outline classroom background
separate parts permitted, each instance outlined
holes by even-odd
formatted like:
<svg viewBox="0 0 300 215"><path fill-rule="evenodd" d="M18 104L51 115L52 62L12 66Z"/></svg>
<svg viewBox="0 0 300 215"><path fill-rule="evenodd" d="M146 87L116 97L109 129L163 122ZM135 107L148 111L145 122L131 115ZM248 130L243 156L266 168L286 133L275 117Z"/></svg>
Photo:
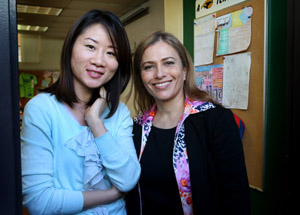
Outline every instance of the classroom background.
<svg viewBox="0 0 300 215"><path fill-rule="evenodd" d="M134 1L126 0L127 6L134 5L123 14L119 11L129 37L133 53L136 46L143 37L156 30L164 30L172 33L182 41L194 60L197 85L202 87L241 118L244 124L243 143L251 192L252 214L291 214L296 207L294 195L297 180L295 146L297 142L296 129L299 116L297 109L297 84L300 80L297 69L299 28L300 1L294 0L285 1L263 0L214 0L162 0ZM0 214L23 214L21 187L20 138L22 111L28 100L38 93L39 89L50 86L58 79L60 67L59 60L64 37L64 32L46 35L29 32L17 28L17 24L22 22L21 5L32 2L36 4L44 1L16 0L0 0L1 6L0 10L1 16L0 36L1 50L0 64L2 73L0 80L1 103L0 107L1 171L3 176L0 185ZM63 2L66 8L70 3L69 14L76 13L81 9L87 10L88 6L79 8L80 0L53 0L53 5ZM104 7L109 1L88 0L94 7L98 4ZM133 115L132 96L127 103ZM128 88L121 99L125 102L125 96L129 89ZM241 93L235 89L243 89Z"/></svg>

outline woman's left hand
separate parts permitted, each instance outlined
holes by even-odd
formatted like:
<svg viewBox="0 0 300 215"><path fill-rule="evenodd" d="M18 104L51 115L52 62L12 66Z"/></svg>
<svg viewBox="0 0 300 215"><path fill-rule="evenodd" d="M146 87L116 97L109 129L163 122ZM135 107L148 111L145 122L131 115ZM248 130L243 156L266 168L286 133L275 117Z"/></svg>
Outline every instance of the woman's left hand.
<svg viewBox="0 0 300 215"><path fill-rule="evenodd" d="M101 118L100 117L100 116L103 112L107 106L106 99L107 94L105 89L103 88L105 87L101 87L99 91L100 97L96 99L92 106L88 107L85 114L85 119L93 134L95 138L102 135L106 132L106 128L105 128Z"/></svg>

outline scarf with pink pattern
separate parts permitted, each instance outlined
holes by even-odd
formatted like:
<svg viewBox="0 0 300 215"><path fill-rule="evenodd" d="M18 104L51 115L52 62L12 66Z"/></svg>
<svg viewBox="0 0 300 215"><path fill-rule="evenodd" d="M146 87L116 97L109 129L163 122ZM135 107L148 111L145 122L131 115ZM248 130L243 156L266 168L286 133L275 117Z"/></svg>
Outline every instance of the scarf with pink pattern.
<svg viewBox="0 0 300 215"><path fill-rule="evenodd" d="M191 184L190 179L189 164L188 157L185 140L185 135L184 122L187 117L191 114L202 112L215 107L212 103L208 102L200 101L193 101L187 98L186 97L184 111L180 119L176 128L175 136L174 140L173 157L173 166L176 178L182 205L183 209L185 215L193 215L193 208ZM150 110L146 111L141 115L135 118L135 122L142 126L142 133L141 148L139 156L139 160L140 160L144 151L148 137L150 133L153 120L157 109L156 104Z"/></svg>

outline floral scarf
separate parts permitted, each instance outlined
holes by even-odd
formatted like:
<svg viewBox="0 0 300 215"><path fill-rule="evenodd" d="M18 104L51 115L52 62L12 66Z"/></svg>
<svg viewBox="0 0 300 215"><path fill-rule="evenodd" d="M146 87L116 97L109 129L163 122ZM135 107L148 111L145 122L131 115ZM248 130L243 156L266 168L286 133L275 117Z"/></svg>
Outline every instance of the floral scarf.
<svg viewBox="0 0 300 215"><path fill-rule="evenodd" d="M174 140L173 157L173 166L179 190L182 205L183 209L185 215L193 215L192 198L191 185L190 181L189 164L186 146L185 139L185 135L184 120L191 114L202 112L215 107L212 103L208 102L200 101L193 101L187 98L186 97L184 111L182 115L176 128L175 136ZM141 148L139 156L139 160L140 160L144 151L148 137L150 133L154 116L155 116L157 108L155 104L150 110L146 111L141 115L135 118L135 122L142 126L142 135Z"/></svg>

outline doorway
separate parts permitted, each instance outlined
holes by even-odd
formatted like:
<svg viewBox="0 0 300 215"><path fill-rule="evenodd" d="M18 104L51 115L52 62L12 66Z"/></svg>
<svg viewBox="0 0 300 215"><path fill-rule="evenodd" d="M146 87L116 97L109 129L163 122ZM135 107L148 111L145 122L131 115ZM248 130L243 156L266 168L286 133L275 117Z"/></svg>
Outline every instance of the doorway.
<svg viewBox="0 0 300 215"><path fill-rule="evenodd" d="M1 176L2 174L0 185L0 206L1 214L22 214L21 176L20 145L19 103L18 84L18 61L17 38L17 31L16 4L16 0L0 0L1 7L0 8L1 19L0 32L0 45L1 49L0 56L0 66L1 70L0 85L0 97L1 101L0 106L0 141L1 147L0 154Z"/></svg>

